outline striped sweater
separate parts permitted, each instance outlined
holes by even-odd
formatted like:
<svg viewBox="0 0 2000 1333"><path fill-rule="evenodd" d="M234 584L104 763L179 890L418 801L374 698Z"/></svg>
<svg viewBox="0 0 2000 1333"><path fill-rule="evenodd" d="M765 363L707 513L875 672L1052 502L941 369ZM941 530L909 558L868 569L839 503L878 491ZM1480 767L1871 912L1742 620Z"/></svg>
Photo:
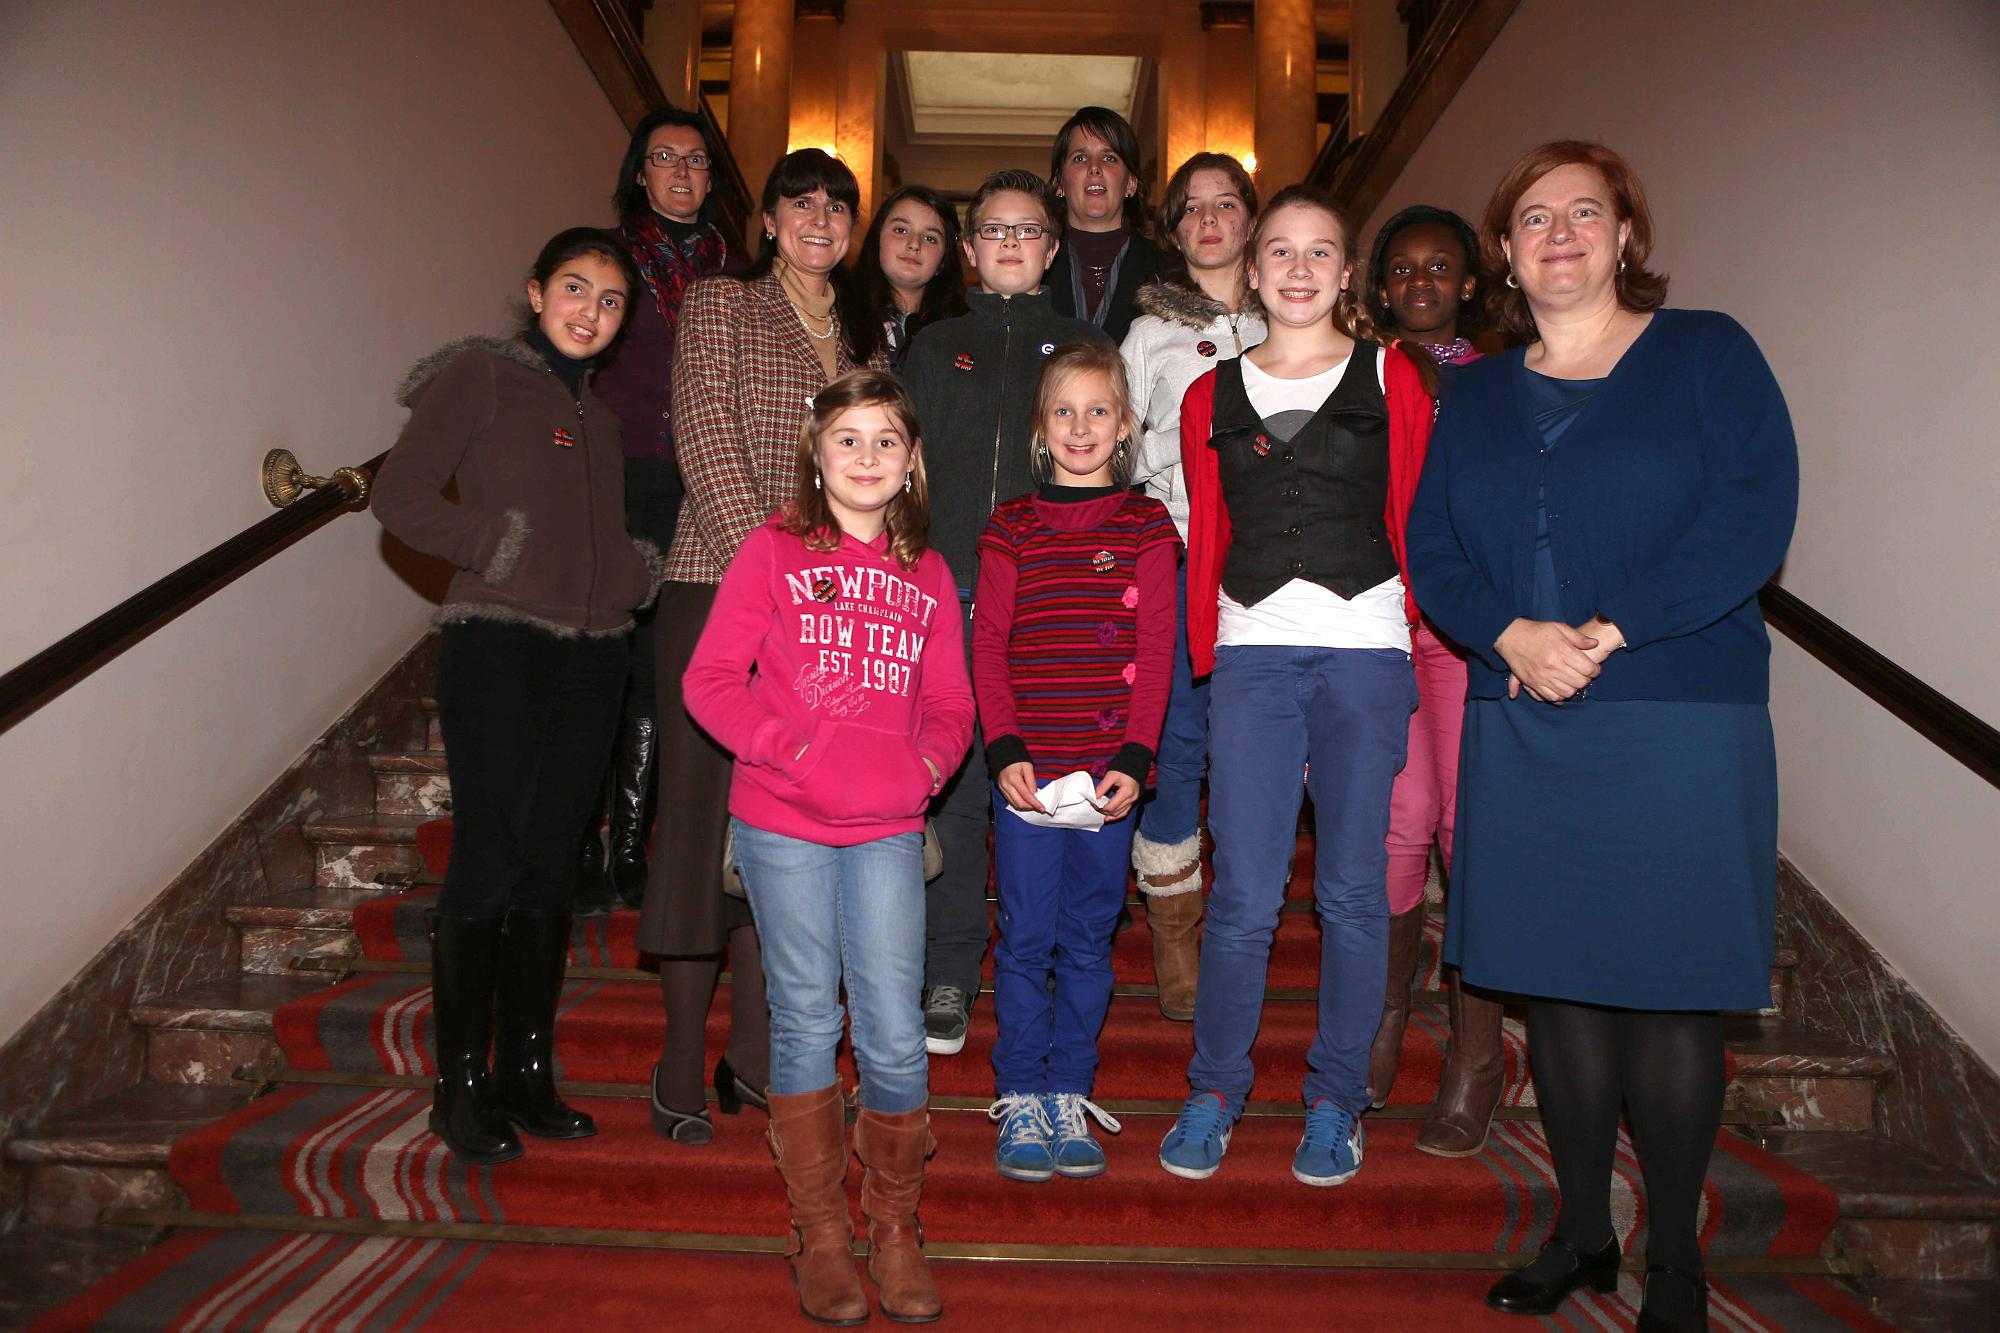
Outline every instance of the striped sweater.
<svg viewBox="0 0 2000 1333"><path fill-rule="evenodd" d="M1110 768L1147 782L1170 691L1176 620L1177 534L1166 508L1156 500L1124 491L1045 487L1042 492L1005 501L996 508L979 542L979 577L974 609L973 658L975 689L993 773L1014 762L1033 762L1038 784L1082 768L1100 780Z"/></svg>

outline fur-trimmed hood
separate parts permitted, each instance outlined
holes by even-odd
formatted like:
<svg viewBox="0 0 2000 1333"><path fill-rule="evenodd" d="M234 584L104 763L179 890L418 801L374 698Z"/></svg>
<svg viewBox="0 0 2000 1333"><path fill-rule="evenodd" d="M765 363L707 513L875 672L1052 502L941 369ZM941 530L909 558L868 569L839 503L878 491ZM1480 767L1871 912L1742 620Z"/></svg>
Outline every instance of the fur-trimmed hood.
<svg viewBox="0 0 2000 1333"><path fill-rule="evenodd" d="M484 351L534 369L542 369L546 366L541 356L517 338L482 335L472 335L445 344L414 363L397 388L394 398L398 404L407 407L412 406L416 395L458 356L467 351Z"/></svg>
<svg viewBox="0 0 2000 1333"><path fill-rule="evenodd" d="M1201 330L1230 313L1227 307L1198 290L1165 280L1158 280L1142 286L1137 295L1137 303L1143 313L1196 330Z"/></svg>

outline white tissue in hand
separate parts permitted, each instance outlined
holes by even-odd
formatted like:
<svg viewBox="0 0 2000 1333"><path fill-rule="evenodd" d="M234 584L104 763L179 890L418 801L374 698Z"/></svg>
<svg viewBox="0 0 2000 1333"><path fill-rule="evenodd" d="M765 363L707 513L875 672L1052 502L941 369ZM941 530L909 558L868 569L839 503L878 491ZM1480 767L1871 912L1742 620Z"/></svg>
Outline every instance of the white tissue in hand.
<svg viewBox="0 0 2000 1333"><path fill-rule="evenodd" d="M1098 831L1104 825L1104 817L1096 793L1096 782L1087 771L1077 770L1052 781L1037 790L1037 798L1043 811L1013 811L1023 821L1040 826Z"/></svg>

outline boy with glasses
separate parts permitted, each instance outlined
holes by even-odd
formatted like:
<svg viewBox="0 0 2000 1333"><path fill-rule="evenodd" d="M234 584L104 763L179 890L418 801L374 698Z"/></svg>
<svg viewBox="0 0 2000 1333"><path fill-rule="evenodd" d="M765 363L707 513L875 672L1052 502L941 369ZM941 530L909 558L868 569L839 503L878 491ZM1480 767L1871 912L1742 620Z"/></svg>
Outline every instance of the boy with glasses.
<svg viewBox="0 0 2000 1333"><path fill-rule="evenodd" d="M916 337L903 369L930 463L930 546L944 556L958 584L969 644L971 603L976 577L975 544L997 502L1035 488L1029 467L1035 393L1042 361L1062 344L1107 338L1090 323L1056 314L1043 280L1060 247L1060 226L1050 187L1030 172L1005 169L986 178L970 203L963 247L980 280L965 315L927 325ZM944 873L927 888L927 938L924 1007L928 1050L934 1057L962 1050L990 929L985 899L989 875L990 778L981 744L976 740L966 761L944 790L935 812L944 854Z"/></svg>

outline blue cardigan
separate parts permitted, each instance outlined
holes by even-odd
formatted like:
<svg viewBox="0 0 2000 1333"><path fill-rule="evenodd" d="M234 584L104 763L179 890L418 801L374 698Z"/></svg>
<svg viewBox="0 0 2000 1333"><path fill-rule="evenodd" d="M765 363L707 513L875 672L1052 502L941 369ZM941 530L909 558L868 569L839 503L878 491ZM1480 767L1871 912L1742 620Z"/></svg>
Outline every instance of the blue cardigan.
<svg viewBox="0 0 2000 1333"><path fill-rule="evenodd" d="M1767 703L1769 643L1755 594L1781 564L1793 529L1799 489L1795 439L1782 393L1753 339L1732 318L1714 311L1660 310L1618 363L1546 461L1551 552L1566 622L1577 626L1597 614L1621 628L1628 646L1610 657L1590 691L1592 699ZM1417 602L1440 629L1470 652L1469 696L1504 696L1507 669L1492 645L1514 618L1531 615L1542 440L1527 402L1523 347L1466 366L1444 398L1408 527L1408 563Z"/></svg>

